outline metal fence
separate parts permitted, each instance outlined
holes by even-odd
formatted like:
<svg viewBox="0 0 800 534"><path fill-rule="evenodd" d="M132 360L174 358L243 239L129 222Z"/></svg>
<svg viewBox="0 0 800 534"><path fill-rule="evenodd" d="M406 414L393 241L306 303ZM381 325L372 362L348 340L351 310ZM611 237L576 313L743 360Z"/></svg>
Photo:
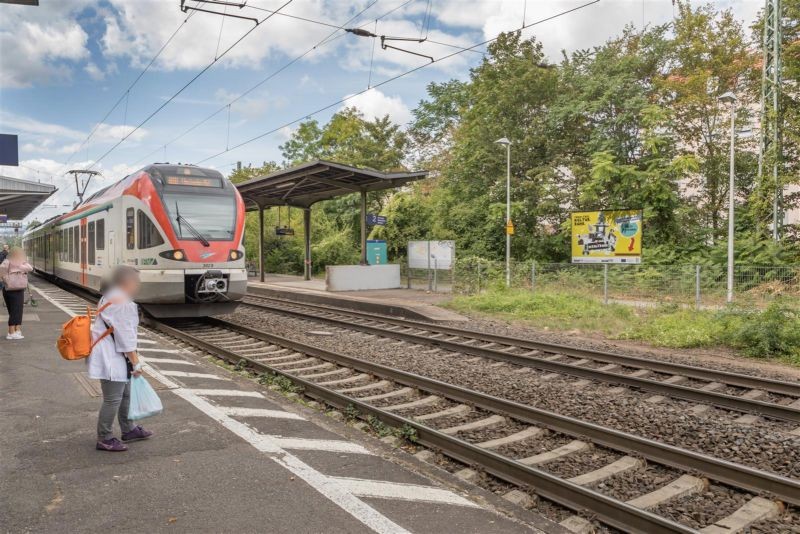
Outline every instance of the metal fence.
<svg viewBox="0 0 800 534"><path fill-rule="evenodd" d="M727 271L725 264L696 265L682 264L674 265L545 264L529 262L513 262L511 272L511 287L522 290L568 292L592 297L608 302L617 302L645 306L670 303L698 307L717 307L725 305L727 290ZM505 267L504 263L474 259L458 262L452 271L403 269L407 287L434 291L472 294L494 287L505 287ZM778 266L736 265L734 273L734 302L747 306L764 306L777 295L800 297L800 265Z"/></svg>

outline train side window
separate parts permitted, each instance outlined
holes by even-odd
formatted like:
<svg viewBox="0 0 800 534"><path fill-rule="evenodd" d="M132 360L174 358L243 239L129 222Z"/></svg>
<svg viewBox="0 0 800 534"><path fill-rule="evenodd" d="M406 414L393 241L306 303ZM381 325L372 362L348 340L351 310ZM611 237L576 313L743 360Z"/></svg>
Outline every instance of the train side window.
<svg viewBox="0 0 800 534"><path fill-rule="evenodd" d="M104 219L100 219L96 221L96 250L100 251L104 250L105 244L105 236Z"/></svg>
<svg viewBox="0 0 800 534"><path fill-rule="evenodd" d="M72 244L73 238L72 228L65 229L67 240L66 239L67 245L67 262L74 262L73 248Z"/></svg>
<svg viewBox="0 0 800 534"><path fill-rule="evenodd" d="M126 211L126 248L129 250L134 250L136 241L135 238L135 231L134 224L135 220L134 215L134 209L129 207Z"/></svg>
<svg viewBox="0 0 800 534"><path fill-rule="evenodd" d="M95 264L95 221L88 222L88 264L93 265Z"/></svg>
<svg viewBox="0 0 800 534"><path fill-rule="evenodd" d="M80 263L80 229L78 225L72 227L72 235L73 253L74 263Z"/></svg>
<svg viewBox="0 0 800 534"><path fill-rule="evenodd" d="M164 243L164 241L157 227L147 215L142 210L138 210L137 213L138 239L138 249L145 249L160 245Z"/></svg>

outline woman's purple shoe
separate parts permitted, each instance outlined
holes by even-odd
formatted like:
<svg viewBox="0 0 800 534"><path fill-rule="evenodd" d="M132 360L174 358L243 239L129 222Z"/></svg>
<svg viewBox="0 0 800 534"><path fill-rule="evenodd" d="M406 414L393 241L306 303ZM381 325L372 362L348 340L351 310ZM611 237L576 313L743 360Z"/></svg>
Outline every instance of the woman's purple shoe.
<svg viewBox="0 0 800 534"><path fill-rule="evenodd" d="M96 447L97 450L113 452L123 452L128 450L127 446L114 437L108 439L97 442Z"/></svg>
<svg viewBox="0 0 800 534"><path fill-rule="evenodd" d="M142 440L146 439L152 436L153 432L145 430L142 426L136 426L131 430L122 434L122 441L128 442Z"/></svg>

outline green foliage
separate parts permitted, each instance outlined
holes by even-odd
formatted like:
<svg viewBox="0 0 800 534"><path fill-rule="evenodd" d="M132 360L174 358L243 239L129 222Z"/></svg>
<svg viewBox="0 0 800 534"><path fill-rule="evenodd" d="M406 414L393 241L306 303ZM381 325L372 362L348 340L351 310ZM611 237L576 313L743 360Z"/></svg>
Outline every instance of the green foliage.
<svg viewBox="0 0 800 534"><path fill-rule="evenodd" d="M397 435L401 438L410 443L414 444L418 442L419 437L416 429L408 424L406 423L397 431Z"/></svg>
<svg viewBox="0 0 800 534"><path fill-rule="evenodd" d="M759 358L784 357L793 357L800 361L800 314L795 306L791 306L780 299L775 299L764 312L756 313L738 313L730 322L727 329L727 339L729 344L740 349L749 356Z"/></svg>
<svg viewBox="0 0 800 534"><path fill-rule="evenodd" d="M385 424L381 420L371 414L367 419L367 422L372 430L380 437L384 437L392 434L392 428Z"/></svg>
<svg viewBox="0 0 800 534"><path fill-rule="evenodd" d="M359 417L360 413L356 407L352 404L348 404L343 411L346 420L350 421L355 420Z"/></svg>

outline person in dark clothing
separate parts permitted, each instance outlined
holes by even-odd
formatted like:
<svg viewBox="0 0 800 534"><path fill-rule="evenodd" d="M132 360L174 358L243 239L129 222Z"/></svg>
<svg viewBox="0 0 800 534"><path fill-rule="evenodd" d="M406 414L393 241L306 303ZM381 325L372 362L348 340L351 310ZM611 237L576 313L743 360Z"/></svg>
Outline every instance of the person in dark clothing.
<svg viewBox="0 0 800 534"><path fill-rule="evenodd" d="M0 263L2 263L7 257L9 253L9 245L5 244L4 243L2 250L0 250Z"/></svg>
<svg viewBox="0 0 800 534"><path fill-rule="evenodd" d="M12 340L19 340L24 338L21 329L25 292L28 285L27 276L33 269L27 261L24 251L20 248L14 248L9 252L8 256L0 265L0 279L3 283L3 295L9 316L8 325L8 333L5 339Z"/></svg>

